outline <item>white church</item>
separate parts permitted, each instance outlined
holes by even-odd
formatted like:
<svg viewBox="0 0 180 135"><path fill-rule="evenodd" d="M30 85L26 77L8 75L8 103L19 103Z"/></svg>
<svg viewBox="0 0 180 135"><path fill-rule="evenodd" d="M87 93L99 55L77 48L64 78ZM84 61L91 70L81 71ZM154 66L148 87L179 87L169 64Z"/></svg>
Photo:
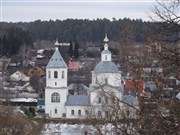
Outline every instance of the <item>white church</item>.
<svg viewBox="0 0 180 135"><path fill-rule="evenodd" d="M46 67L46 76L45 99L45 111L46 115L50 118L67 118L71 119L80 118L84 118L89 115L90 109L93 113L98 116L107 117L112 114L112 109L104 106L112 103L110 99L113 96L120 100L125 99L126 102L133 102L129 103L136 107L138 107L138 101L136 97L130 97L123 95L124 87L123 89L124 84L122 83L121 76L121 71L119 71L116 65L111 60L111 53L108 49L108 39L106 34L104 41L104 49L101 53L101 60L96 66L92 72L92 81L89 87L88 91L86 95L73 95L68 92L68 88L67 83L68 79L67 76L68 72L68 68L61 55L58 49L59 44L57 40L55 44L56 48L55 51ZM120 102L120 106L124 107L124 105Z"/></svg>

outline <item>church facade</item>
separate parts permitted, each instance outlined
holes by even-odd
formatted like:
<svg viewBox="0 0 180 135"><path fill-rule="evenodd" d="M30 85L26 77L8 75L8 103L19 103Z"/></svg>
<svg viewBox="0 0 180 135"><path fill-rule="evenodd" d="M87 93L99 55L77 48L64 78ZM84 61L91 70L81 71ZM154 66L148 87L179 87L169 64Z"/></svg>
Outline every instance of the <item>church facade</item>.
<svg viewBox="0 0 180 135"><path fill-rule="evenodd" d="M123 86L121 78L121 73L111 59L111 53L108 49L108 39L106 34L104 41L104 49L101 53L101 60L96 66L92 72L92 81L89 87L89 89L86 95L73 95L68 92L68 88L67 83L68 79L67 76L68 72L68 68L61 55L58 49L58 42L55 43L56 48L54 53L51 58L46 68L46 78L45 99L45 113L51 118L85 118L93 110L95 115L104 117L108 117L112 113L110 108L107 107L108 104L114 104L110 100L112 96L114 96L121 101L123 98ZM122 103L119 105L123 107ZM137 101L135 105L138 105Z"/></svg>

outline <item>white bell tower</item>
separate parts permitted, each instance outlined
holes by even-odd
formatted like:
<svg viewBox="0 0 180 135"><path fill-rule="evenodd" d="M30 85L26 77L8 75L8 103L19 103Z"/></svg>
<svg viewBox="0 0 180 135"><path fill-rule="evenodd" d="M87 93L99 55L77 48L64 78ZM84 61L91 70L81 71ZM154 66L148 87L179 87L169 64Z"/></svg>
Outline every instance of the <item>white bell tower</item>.
<svg viewBox="0 0 180 135"><path fill-rule="evenodd" d="M101 54L101 61L111 61L111 53L108 49L108 45L109 39L107 38L107 34L105 34L105 37L103 41L104 41L104 49Z"/></svg>
<svg viewBox="0 0 180 135"><path fill-rule="evenodd" d="M67 83L67 74L68 70L67 66L62 57L58 49L59 44L58 40L56 40L55 45L55 51L54 53L49 61L48 65L46 67L46 79L45 98L45 112L49 117L54 118L60 118L64 116L65 116L65 104L67 97L68 92Z"/></svg>

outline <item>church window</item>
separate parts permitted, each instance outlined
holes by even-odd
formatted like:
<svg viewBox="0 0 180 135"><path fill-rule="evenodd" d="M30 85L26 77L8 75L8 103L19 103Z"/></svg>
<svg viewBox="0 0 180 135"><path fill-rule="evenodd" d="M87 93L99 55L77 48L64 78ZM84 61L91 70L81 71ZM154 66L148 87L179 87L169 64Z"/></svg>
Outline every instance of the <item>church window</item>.
<svg viewBox="0 0 180 135"><path fill-rule="evenodd" d="M54 78L58 78L58 72L56 71L54 71Z"/></svg>
<svg viewBox="0 0 180 135"><path fill-rule="evenodd" d="M85 110L85 114L88 115L88 110Z"/></svg>
<svg viewBox="0 0 180 135"><path fill-rule="evenodd" d="M57 93L53 93L51 96L51 102L60 102L60 95Z"/></svg>
<svg viewBox="0 0 180 135"><path fill-rule="evenodd" d="M98 103L101 103L101 97L98 98Z"/></svg>
<svg viewBox="0 0 180 135"><path fill-rule="evenodd" d="M81 115L81 110L78 110L78 115Z"/></svg>
<svg viewBox="0 0 180 135"><path fill-rule="evenodd" d="M71 115L74 115L74 110L71 110Z"/></svg>
<svg viewBox="0 0 180 135"><path fill-rule="evenodd" d="M57 114L57 109L54 110L55 114Z"/></svg>
<svg viewBox="0 0 180 135"><path fill-rule="evenodd" d="M49 70L48 73L48 78L51 78L51 74Z"/></svg>
<svg viewBox="0 0 180 135"><path fill-rule="evenodd" d="M98 117L101 117L102 115L100 109L98 112Z"/></svg>
<svg viewBox="0 0 180 135"><path fill-rule="evenodd" d="M62 71L62 79L64 79L64 71Z"/></svg>
<svg viewBox="0 0 180 135"><path fill-rule="evenodd" d="M124 84L124 82L125 81L121 80L121 84Z"/></svg>
<svg viewBox="0 0 180 135"><path fill-rule="evenodd" d="M105 55L105 60L107 60L107 55Z"/></svg>
<svg viewBox="0 0 180 135"><path fill-rule="evenodd" d="M55 82L55 86L57 86L57 82Z"/></svg>

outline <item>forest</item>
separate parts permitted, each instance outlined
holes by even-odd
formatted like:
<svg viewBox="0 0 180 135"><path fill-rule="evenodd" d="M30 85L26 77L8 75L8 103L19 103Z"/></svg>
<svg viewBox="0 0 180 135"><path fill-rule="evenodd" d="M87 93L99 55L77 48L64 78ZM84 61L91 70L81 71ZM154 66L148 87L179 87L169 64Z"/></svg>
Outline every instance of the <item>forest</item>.
<svg viewBox="0 0 180 135"><path fill-rule="evenodd" d="M1 30L0 34L1 48L1 53L7 52L11 54L15 54L21 45L25 44L32 45L34 42L44 40L53 41L57 38L62 42L78 41L80 43L84 43L88 42L97 43L102 42L105 33L108 33L108 38L112 41L118 42L120 38L124 39L130 35L132 43L145 43L148 39L148 34L151 27L155 23L151 22L144 22L140 19L132 20L127 18L116 20L114 17L112 21L104 18L104 19L89 20L87 19L74 19L58 20L52 21L54 20L45 21L37 20L33 22L25 22L11 23L1 22L0 24Z"/></svg>
<svg viewBox="0 0 180 135"><path fill-rule="evenodd" d="M151 23L149 22L144 22L140 19L132 20L127 18L116 20L114 17L113 21L104 18L104 19L89 20L85 19L68 19L61 21L62 20L58 20L52 21L54 20L45 21L37 20L33 22L25 23L21 23L23 22L16 23L16 26L25 29L29 31L33 40L53 40L57 37L63 42L68 42L71 40L77 40L81 42L97 42L101 41L104 37L104 33L107 32L108 33L108 37L112 40L118 40L119 35L119 31L122 31L125 27L129 26L132 27L133 34L133 38L134 42L145 42L146 38L145 34L147 31L147 26Z"/></svg>

